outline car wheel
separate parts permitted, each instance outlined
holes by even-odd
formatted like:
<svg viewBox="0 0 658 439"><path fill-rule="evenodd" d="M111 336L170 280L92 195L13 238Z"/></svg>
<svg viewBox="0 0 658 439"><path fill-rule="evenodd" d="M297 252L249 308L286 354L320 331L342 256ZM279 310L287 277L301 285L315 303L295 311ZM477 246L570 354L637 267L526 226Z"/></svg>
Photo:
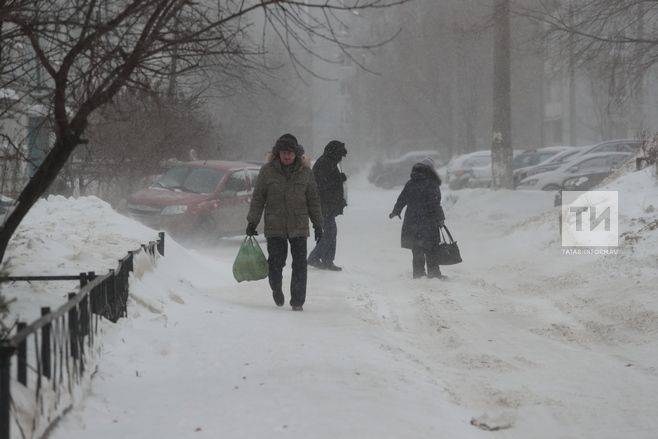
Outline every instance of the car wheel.
<svg viewBox="0 0 658 439"><path fill-rule="evenodd" d="M543 187L542 190L547 191L559 190L561 189L559 185L554 184L550 184Z"/></svg>
<svg viewBox="0 0 658 439"><path fill-rule="evenodd" d="M464 186L463 181L458 180L456 181L451 181L448 186L452 190L459 190L464 188Z"/></svg>
<svg viewBox="0 0 658 439"><path fill-rule="evenodd" d="M210 216L200 217L191 233L191 243L195 245L211 244L212 245L216 243L219 238L219 235L215 221Z"/></svg>

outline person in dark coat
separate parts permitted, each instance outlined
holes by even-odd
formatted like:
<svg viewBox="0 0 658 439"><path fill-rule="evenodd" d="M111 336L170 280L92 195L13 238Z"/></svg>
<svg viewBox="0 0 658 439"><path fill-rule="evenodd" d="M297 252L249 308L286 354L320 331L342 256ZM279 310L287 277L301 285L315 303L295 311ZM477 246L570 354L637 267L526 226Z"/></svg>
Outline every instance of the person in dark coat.
<svg viewBox="0 0 658 439"><path fill-rule="evenodd" d="M323 236L308 257L308 264L318 268L336 271L343 270L334 264L337 234L336 216L342 215L346 203L343 185L347 178L345 174L340 171L338 165L347 154L344 142L333 140L326 145L323 155L318 158L313 167L313 171L317 184L320 197L323 217Z"/></svg>
<svg viewBox="0 0 658 439"><path fill-rule="evenodd" d="M313 225L315 240L319 241L322 236L322 216L320 200L315 179L308 160L303 154L303 149L292 134L284 134L276 142L266 164L262 166L258 175L248 214L246 234L250 236L257 235L257 226L264 214L264 233L267 240L268 260L268 277L274 301L277 306L283 306L285 299L282 288L282 272L286 262L289 244L292 257L292 273L290 289L291 294L290 303L294 311L302 311L306 296L307 278L307 238L309 234L309 218Z"/></svg>
<svg viewBox="0 0 658 439"><path fill-rule="evenodd" d="M440 233L439 228L444 225L445 216L441 204L440 179L435 169L433 160L428 157L413 166L410 179L406 184L398 198L389 218L400 217L402 210L406 205L405 214L401 234L401 246L412 250L413 278L419 278L426 275L431 278L443 278L438 262L438 245L440 241ZM427 273L424 269L427 264Z"/></svg>

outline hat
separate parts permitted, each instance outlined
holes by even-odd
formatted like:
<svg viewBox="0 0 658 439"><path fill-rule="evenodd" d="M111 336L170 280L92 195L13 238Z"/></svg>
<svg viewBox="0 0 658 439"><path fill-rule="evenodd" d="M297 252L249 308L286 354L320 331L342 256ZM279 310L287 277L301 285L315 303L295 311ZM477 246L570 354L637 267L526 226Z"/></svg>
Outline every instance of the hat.
<svg viewBox="0 0 658 439"><path fill-rule="evenodd" d="M431 157L424 157L426 158L422 159L420 163L421 163L432 168L436 167L435 166L434 161Z"/></svg>
<svg viewBox="0 0 658 439"><path fill-rule="evenodd" d="M289 133L286 133L281 136L280 136L279 140L283 139L287 139L292 141L297 145L298 143L297 138L293 135Z"/></svg>
<svg viewBox="0 0 658 439"><path fill-rule="evenodd" d="M275 143L272 152L274 156L278 156L279 152L283 150L294 152L296 155L301 157L304 153L304 150L302 146L298 144L296 137L291 134L287 133L279 137Z"/></svg>

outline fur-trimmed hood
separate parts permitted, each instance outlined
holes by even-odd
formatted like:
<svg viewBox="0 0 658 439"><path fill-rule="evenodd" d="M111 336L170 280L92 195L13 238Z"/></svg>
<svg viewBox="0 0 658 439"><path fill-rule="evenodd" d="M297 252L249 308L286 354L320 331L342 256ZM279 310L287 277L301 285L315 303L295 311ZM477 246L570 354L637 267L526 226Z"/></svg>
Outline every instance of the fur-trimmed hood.
<svg viewBox="0 0 658 439"><path fill-rule="evenodd" d="M295 160L295 161L301 163L301 166L307 168L311 169L311 160L305 155L304 155L300 157L298 155ZM275 157L273 153L269 152L266 156L266 161L269 162L267 163L272 162L279 157Z"/></svg>

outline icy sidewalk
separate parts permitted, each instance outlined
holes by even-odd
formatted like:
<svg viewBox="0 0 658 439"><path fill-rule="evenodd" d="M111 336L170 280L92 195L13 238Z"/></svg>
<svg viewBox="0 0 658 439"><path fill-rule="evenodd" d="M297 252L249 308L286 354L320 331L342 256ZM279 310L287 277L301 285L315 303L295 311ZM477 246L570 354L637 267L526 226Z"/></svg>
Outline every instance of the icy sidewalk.
<svg viewBox="0 0 658 439"><path fill-rule="evenodd" d="M240 239L223 240L221 247L192 253L173 245L155 271L143 273L132 290L142 305L132 303L130 318L111 330L90 396L60 424L53 437L185 438L190 437L268 438L279 435L294 438L491 437L491 433L471 425L471 420L498 422L508 428L495 433L500 438L610 437L652 438L658 386L657 362L658 305L654 296L655 262L646 241L635 249L647 254L617 258L561 256L554 223L550 216L552 194L476 190L444 195L449 225L460 245L466 263L444 269L450 281L411 280L411 254L399 247L400 221L387 218L398 192L356 188L350 192L351 204L339 221L338 264L346 268L339 274L310 269L308 299L302 314L274 307L266 281L236 285L229 272Z"/></svg>

